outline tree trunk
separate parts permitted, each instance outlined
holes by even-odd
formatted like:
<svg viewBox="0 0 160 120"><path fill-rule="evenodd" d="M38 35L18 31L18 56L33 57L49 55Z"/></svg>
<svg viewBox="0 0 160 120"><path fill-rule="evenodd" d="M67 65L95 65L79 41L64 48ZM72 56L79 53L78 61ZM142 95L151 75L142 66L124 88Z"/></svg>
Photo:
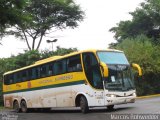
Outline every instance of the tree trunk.
<svg viewBox="0 0 160 120"><path fill-rule="evenodd" d="M35 38L33 38L32 49L33 50L34 50L35 44Z"/></svg>
<svg viewBox="0 0 160 120"><path fill-rule="evenodd" d="M31 50L31 48L28 41L27 37L24 31L22 31L24 35L25 39L26 42L29 50Z"/></svg>
<svg viewBox="0 0 160 120"><path fill-rule="evenodd" d="M44 33L41 33L41 36L37 47L36 50L38 50L42 41L42 40Z"/></svg>

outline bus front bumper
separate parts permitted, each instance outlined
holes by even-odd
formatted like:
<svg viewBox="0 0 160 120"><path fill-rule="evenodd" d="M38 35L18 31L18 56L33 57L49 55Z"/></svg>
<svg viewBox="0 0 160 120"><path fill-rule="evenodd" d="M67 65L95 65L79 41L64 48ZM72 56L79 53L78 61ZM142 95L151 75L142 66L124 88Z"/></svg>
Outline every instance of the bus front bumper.
<svg viewBox="0 0 160 120"><path fill-rule="evenodd" d="M134 103L136 98L136 96L130 96L128 97L107 97L106 99L106 103L107 107L109 105L116 105L121 104Z"/></svg>

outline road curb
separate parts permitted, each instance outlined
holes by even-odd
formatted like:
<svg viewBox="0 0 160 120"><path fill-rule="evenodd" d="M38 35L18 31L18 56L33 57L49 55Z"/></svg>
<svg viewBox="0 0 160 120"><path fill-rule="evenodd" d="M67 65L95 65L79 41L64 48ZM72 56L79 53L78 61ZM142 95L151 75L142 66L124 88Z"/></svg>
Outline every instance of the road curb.
<svg viewBox="0 0 160 120"><path fill-rule="evenodd" d="M142 99L155 97L159 97L160 95L160 94L156 94L154 95L142 96L135 98L138 99Z"/></svg>

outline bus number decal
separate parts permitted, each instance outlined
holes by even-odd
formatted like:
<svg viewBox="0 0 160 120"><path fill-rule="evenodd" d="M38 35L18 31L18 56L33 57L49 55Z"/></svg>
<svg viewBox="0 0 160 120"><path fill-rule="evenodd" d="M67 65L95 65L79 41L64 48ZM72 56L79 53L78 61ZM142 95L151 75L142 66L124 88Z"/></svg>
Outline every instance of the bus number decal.
<svg viewBox="0 0 160 120"><path fill-rule="evenodd" d="M44 81L40 81L39 84L44 84L53 82L53 80L42 80Z"/></svg>

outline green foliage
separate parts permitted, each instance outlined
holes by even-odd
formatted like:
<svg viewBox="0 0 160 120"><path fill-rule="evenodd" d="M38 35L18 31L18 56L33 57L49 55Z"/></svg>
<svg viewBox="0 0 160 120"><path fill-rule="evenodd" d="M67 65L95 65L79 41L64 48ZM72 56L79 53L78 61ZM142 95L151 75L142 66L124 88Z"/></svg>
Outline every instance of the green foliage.
<svg viewBox="0 0 160 120"><path fill-rule="evenodd" d="M17 36L15 37L20 37L21 39L26 41L29 50L38 50L42 41L43 37L52 32L59 29L62 30L62 29L66 29L67 27L74 28L78 26L78 23L82 21L84 16L84 12L80 9L80 6L75 4L73 0L30 0L27 5L23 10L24 13L28 15L28 13L32 20L28 22L22 20L18 22L18 26L16 26L14 31L10 31L10 34L13 34ZM32 40L32 45L29 44L29 39ZM38 45L37 46L34 44L38 43Z"/></svg>
<svg viewBox="0 0 160 120"><path fill-rule="evenodd" d="M145 2L141 3L140 7L135 10L134 12L130 12L130 15L132 15L132 20L122 21L119 22L116 27L111 28L110 31L115 33L114 37L115 37L118 42L120 42L124 39L129 38L133 38L139 35L143 34L150 38L154 38L152 39L151 39L153 43L157 44L158 43L159 45L160 39L160 33L159 35L160 29L160 0L145 0Z"/></svg>
<svg viewBox="0 0 160 120"><path fill-rule="evenodd" d="M13 34L10 32L8 32L8 28L10 28L17 25L20 21L23 21L27 23L27 22L31 21L31 17L28 17L30 16L22 11L24 10L22 10L25 6L28 0L0 0L0 41L5 35L9 34ZM1 45L2 45L1 41L0 44Z"/></svg>
<svg viewBox="0 0 160 120"><path fill-rule="evenodd" d="M160 86L159 82L160 74L160 46L153 45L150 38L149 38L144 35L141 35L134 38L128 38L124 40L120 43L116 45L117 46L113 48L119 49L124 51L126 55L130 62L131 63L139 63L142 68L143 72L143 75L142 80L138 80L137 77L135 81L138 93L138 95L145 95L149 94L160 93Z"/></svg>
<svg viewBox="0 0 160 120"><path fill-rule="evenodd" d="M79 51L75 48L68 48L70 49L65 48L57 47L57 50L55 51L50 51L48 50L42 51L42 55L41 53L42 56L40 57L44 58L42 59L47 58L51 56L62 55L68 54L72 52Z"/></svg>
<svg viewBox="0 0 160 120"><path fill-rule="evenodd" d="M1 33L0 35L2 35L2 32L3 34L5 28L9 26L7 25L12 25L10 26L17 24L21 19L26 20L24 19L25 17L23 13L22 14L22 9L25 5L26 0L0 0L0 16L1 14L0 21L0 33Z"/></svg>
<svg viewBox="0 0 160 120"><path fill-rule="evenodd" d="M17 22L20 18L21 13L20 10L23 6L24 4L24 0L1 0L0 3L0 16L1 14L0 21L0 25L1 27L5 27L6 24L12 24L10 25L15 24L17 23Z"/></svg>

